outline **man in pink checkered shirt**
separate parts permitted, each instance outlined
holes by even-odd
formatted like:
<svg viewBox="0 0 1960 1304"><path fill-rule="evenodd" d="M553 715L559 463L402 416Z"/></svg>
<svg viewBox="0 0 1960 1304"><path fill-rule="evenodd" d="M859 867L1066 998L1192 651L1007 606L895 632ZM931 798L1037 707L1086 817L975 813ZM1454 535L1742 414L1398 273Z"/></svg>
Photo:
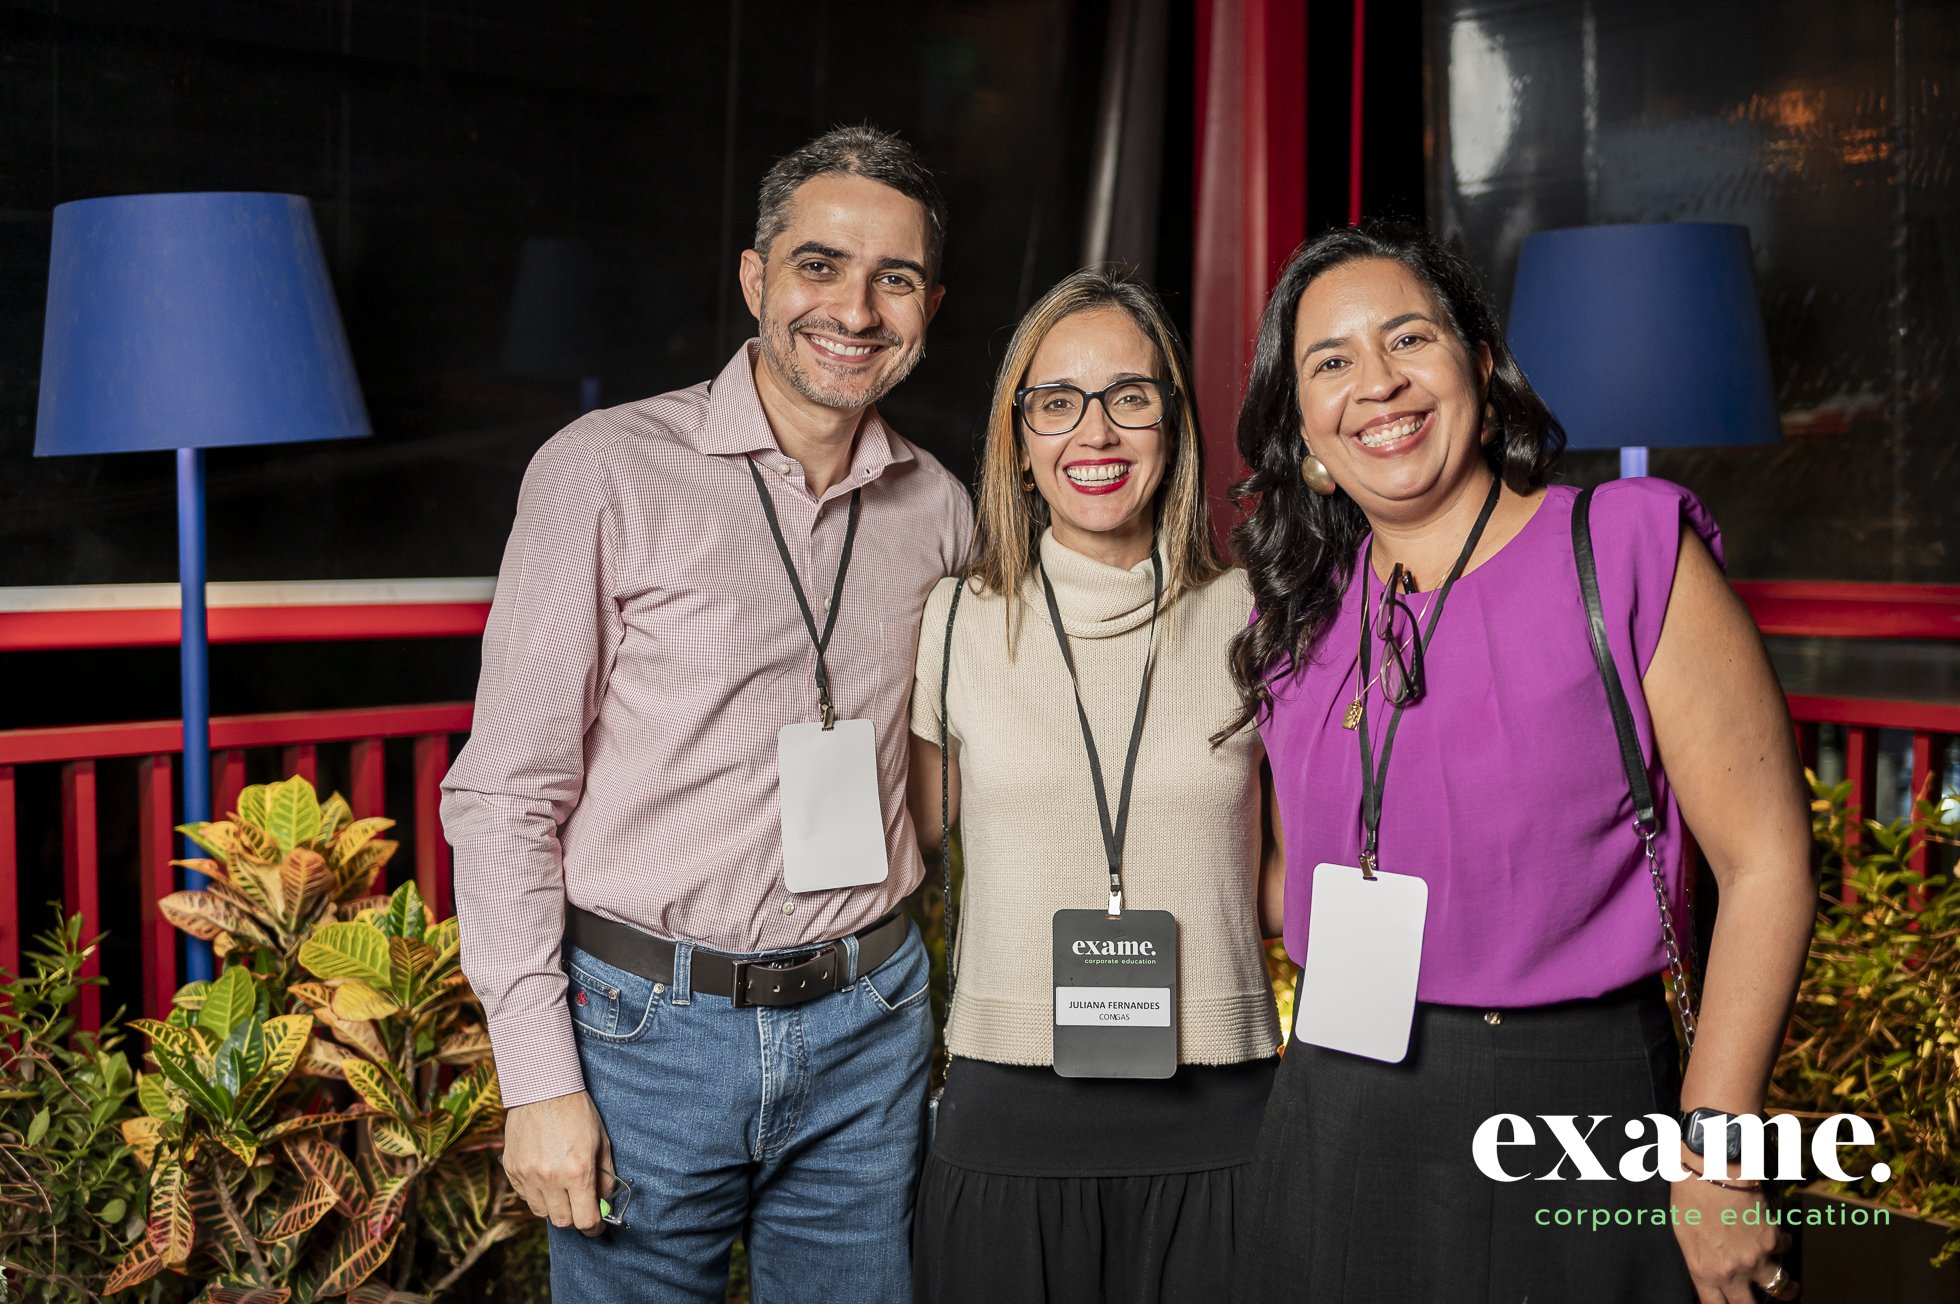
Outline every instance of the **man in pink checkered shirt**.
<svg viewBox="0 0 1960 1304"><path fill-rule="evenodd" d="M444 783L443 821L455 852L464 967L485 1009L507 1107L505 1174L534 1213L551 1221L553 1295L569 1300L722 1300L733 1239L744 1236L759 1298L908 1299L908 1238L931 1034L925 950L898 907L924 874L904 796L910 690L921 609L934 583L964 560L973 514L963 485L883 422L874 405L915 366L940 298L945 209L932 179L902 140L863 126L833 130L777 163L761 186L755 247L741 255L740 284L760 330L712 382L584 416L547 442L528 468L486 635L473 734Z"/></svg>

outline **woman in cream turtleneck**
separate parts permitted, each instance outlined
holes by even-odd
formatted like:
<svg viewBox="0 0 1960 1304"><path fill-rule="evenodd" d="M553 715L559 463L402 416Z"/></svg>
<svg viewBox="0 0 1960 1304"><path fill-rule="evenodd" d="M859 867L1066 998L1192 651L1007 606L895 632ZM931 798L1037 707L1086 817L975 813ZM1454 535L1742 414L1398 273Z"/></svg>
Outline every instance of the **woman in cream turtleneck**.
<svg viewBox="0 0 1960 1304"><path fill-rule="evenodd" d="M1249 586L1216 553L1206 506L1202 449L1181 346L1155 294L1138 282L1087 270L1058 283L1019 323L997 382L983 456L975 559L963 580L942 581L925 610L914 695L911 809L930 857L939 854L942 736L947 739L948 806L961 831L965 867L953 956L956 984L947 1037L952 1060L915 1216L914 1276L917 1299L1141 1303L1208 1299L1227 1285L1279 1034L1259 941L1278 929L1281 873L1258 737L1248 729L1211 744L1237 708L1225 648L1250 616ZM1154 1043L1163 1077L1084 1076L1073 1049L1056 1065L1057 911L1082 911L1091 924L1114 906L1109 862L1120 854L1123 918L1175 922L1175 1023ZM1135 751L1126 829L1121 818L1127 761ZM1084 723L1099 761L1104 819ZM948 665L945 720L940 719L942 663Z"/></svg>

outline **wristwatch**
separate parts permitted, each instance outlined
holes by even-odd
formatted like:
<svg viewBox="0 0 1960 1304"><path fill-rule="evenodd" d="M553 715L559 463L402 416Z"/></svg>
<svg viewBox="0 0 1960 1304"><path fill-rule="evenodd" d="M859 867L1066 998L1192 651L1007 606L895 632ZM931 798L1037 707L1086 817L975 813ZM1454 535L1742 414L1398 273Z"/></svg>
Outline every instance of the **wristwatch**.
<svg viewBox="0 0 1960 1304"><path fill-rule="evenodd" d="M1683 1143L1687 1149L1698 1155L1706 1155L1706 1128L1711 1121L1723 1122L1740 1117L1721 1110L1703 1107L1684 1112L1680 1118ZM1739 1127L1726 1129L1725 1135L1727 1159L1732 1163L1741 1158L1741 1131Z"/></svg>

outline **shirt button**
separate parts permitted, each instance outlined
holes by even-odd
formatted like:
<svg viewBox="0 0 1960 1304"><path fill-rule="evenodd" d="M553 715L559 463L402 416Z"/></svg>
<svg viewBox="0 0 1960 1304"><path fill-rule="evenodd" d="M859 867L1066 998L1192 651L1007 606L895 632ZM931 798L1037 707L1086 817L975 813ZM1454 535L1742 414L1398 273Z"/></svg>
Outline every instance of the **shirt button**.
<svg viewBox="0 0 1960 1304"><path fill-rule="evenodd" d="M873 469L868 467L863 469L862 474L864 478L870 478L873 474Z"/></svg>
<svg viewBox="0 0 1960 1304"><path fill-rule="evenodd" d="M793 901L785 899L782 904L782 913L786 916L794 914L795 905Z"/></svg>
<svg viewBox="0 0 1960 1304"><path fill-rule="evenodd" d="M786 461L778 464L776 469L781 473L786 475L790 473L791 467Z"/></svg>
<svg viewBox="0 0 1960 1304"><path fill-rule="evenodd" d="M1485 1013L1483 1016L1484 1021L1491 1026L1499 1026L1502 1022L1502 1012L1493 1010Z"/></svg>
<svg viewBox="0 0 1960 1304"><path fill-rule="evenodd" d="M831 609L833 600L829 595L823 598L823 609L827 612Z"/></svg>

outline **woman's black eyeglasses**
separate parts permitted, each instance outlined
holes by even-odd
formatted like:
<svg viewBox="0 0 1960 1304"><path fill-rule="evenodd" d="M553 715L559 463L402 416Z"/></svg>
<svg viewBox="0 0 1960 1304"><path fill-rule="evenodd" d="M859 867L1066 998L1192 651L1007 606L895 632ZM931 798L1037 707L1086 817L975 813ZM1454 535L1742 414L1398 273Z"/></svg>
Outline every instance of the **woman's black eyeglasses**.
<svg viewBox="0 0 1960 1304"><path fill-rule="evenodd" d="M1401 706L1420 700L1424 690L1422 642L1415 614L1401 596L1402 592L1414 592L1413 578L1399 562L1393 568L1377 609L1374 632L1381 645L1381 682L1384 698L1390 705Z"/></svg>
<svg viewBox="0 0 1960 1304"><path fill-rule="evenodd" d="M1160 423L1175 388L1167 382L1151 379L1122 380L1092 394L1069 383L1057 382L1018 388L1015 393L1016 411L1029 432L1043 436L1058 436L1070 433L1079 425L1091 401L1100 403L1109 422L1125 429L1145 429Z"/></svg>

